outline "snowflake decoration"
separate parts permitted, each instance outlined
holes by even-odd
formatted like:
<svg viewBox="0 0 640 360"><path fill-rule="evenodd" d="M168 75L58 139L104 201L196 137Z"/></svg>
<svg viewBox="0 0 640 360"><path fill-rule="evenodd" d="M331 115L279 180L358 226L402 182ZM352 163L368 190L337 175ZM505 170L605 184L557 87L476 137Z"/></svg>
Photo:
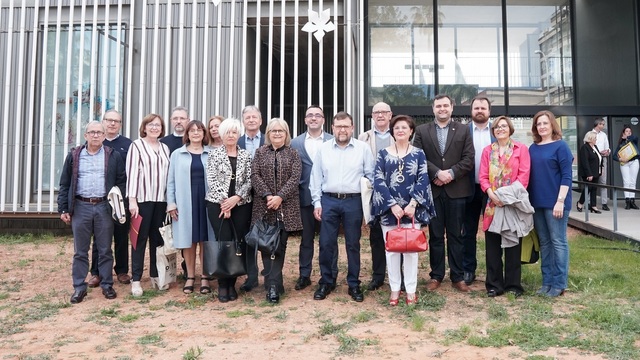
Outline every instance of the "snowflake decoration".
<svg viewBox="0 0 640 360"><path fill-rule="evenodd" d="M216 6L218 6L219 5L221 0L212 0L212 3Z"/></svg>
<svg viewBox="0 0 640 360"><path fill-rule="evenodd" d="M318 42L320 42L325 34L326 33L335 30L335 26L330 20L330 9L326 9L320 14L309 8L308 13L309 22L306 23L302 29L302 31L313 33Z"/></svg>

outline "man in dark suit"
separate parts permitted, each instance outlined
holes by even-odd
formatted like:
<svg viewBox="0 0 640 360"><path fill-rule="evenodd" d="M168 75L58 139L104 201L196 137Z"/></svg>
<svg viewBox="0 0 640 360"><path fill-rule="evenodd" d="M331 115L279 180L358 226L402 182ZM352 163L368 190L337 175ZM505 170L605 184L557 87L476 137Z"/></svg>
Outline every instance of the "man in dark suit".
<svg viewBox="0 0 640 360"><path fill-rule="evenodd" d="M255 152L260 146L264 145L265 137L260 130L262 119L260 109L253 105L250 105L243 108L242 113L242 120L244 128L244 134L238 141L239 147L248 151L253 159ZM247 254L246 258L247 272L247 280L240 286L240 290L247 292L258 286L258 268L255 248L247 246ZM268 274L271 270L265 266L263 274Z"/></svg>
<svg viewBox="0 0 640 360"><path fill-rule="evenodd" d="M472 194L467 200L465 213L463 238L464 254L463 260L464 280L467 285L471 285L476 277L475 272L477 268L477 234L480 216L486 204L487 198L486 194L481 190L479 182L479 170L481 157L483 149L495 141L495 137L491 134L491 121L489 121L491 105L488 98L481 96L476 96L471 103L471 114L472 122L469 126L469 130L473 141L475 157L474 167L469 176Z"/></svg>
<svg viewBox="0 0 640 360"><path fill-rule="evenodd" d="M248 105L242 111L242 119L245 133L238 141L238 146L250 152L252 159L255 153L255 150L264 144L265 139L264 135L260 130L262 119L260 110L255 105Z"/></svg>
<svg viewBox="0 0 640 360"><path fill-rule="evenodd" d="M179 148L183 146L183 137L186 127L190 120L188 113L188 109L182 106L178 106L172 109L171 118L171 123L174 132L160 139L160 143L161 142L167 145L171 153Z"/></svg>
<svg viewBox="0 0 640 360"><path fill-rule="evenodd" d="M299 193L303 228L299 254L299 269L300 275L295 285L295 290L301 290L312 284L310 278L312 267L312 263L314 252L314 240L317 227L321 225L315 218L313 213L314 209L309 188L311 171L316 153L322 143L333 138L331 134L324 132L323 127L325 118L322 108L316 105L312 105L307 108L305 115L305 122L308 131L298 136L291 141L291 147L297 150L300 156L302 164L302 170L299 188ZM336 250L333 266L334 278L337 278L337 274L338 270L337 265L338 255Z"/></svg>
<svg viewBox="0 0 640 360"><path fill-rule="evenodd" d="M429 177L433 182L432 192L437 216L431 222L429 227L430 262L431 270L427 289L434 292L441 284L445 275L445 231L447 242L447 250L452 286L456 289L463 292L471 291L463 279L463 244L462 235L466 198L471 195L470 181L469 177L474 165L474 154L473 141L467 126L453 121L451 117L453 110L453 101L448 95L437 95L434 100L433 107L435 121L417 127L413 146L423 149L427 158Z"/></svg>

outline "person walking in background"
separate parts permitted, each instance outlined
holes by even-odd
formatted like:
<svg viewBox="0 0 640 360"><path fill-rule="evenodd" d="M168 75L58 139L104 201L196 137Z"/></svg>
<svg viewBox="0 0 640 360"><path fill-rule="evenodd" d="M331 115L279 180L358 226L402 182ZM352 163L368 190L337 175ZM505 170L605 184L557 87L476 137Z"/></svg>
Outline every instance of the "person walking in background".
<svg viewBox="0 0 640 360"><path fill-rule="evenodd" d="M130 284L131 278L128 274L129 270L129 240L130 214L128 211L128 200L124 196L125 220L124 224L114 220L113 240L114 246L114 269L118 281L122 284ZM122 116L116 109L110 109L103 114L102 124L105 129L105 137L103 144L118 152L124 165L131 142L129 138L120 135L120 131L122 126ZM91 267L90 271L92 276L88 282L88 287L93 288L99 286L101 281L98 266L98 250L94 238L94 243L92 247L91 262Z"/></svg>
<svg viewBox="0 0 640 360"><path fill-rule="evenodd" d="M163 136L160 140L163 144L167 145L170 151L170 154L179 148L183 146L183 139L187 124L190 121L187 108L180 106L176 106L172 111L170 120L174 131L171 135Z"/></svg>
<svg viewBox="0 0 640 360"><path fill-rule="evenodd" d="M149 239L149 270L152 288L157 286L158 273L156 265L156 248L164 244L159 229L166 215L166 189L169 167L170 148L158 140L165 134L164 122L160 115L151 113L145 116L142 121L139 130L140 138L132 142L126 161L127 183L127 189L126 193L129 201L129 210L133 219L142 216L136 245L132 247L131 261L132 275L131 292L134 297L142 296L141 279L144 267L145 251ZM167 290L167 286L159 290Z"/></svg>
<svg viewBox="0 0 640 360"><path fill-rule="evenodd" d="M415 128L415 122L410 116L398 115L391 120L391 135L395 140L394 144L378 151L374 176L374 190L372 198L372 215L379 218L384 240L389 231L397 227L399 221L404 228L414 227L419 230L422 225L428 225L431 219L436 216L428 173L426 156L421 149L411 146L410 140ZM389 303L392 307L398 305L403 273L407 295L406 304L415 304L419 300L416 295L419 253L399 253L386 251L386 261L391 291ZM401 260L403 260L403 271L401 271Z"/></svg>
<svg viewBox="0 0 640 360"><path fill-rule="evenodd" d="M597 118L594 122L594 126L593 130L596 134L596 140L595 144L599 150L602 160L601 174L598 178L597 183L603 185L607 185L608 158L611 152L608 137L604 130L606 123L605 118ZM602 187L600 188L601 202L601 209L605 211L611 211L607 204L608 204L608 189ZM597 206L594 202L592 206Z"/></svg>
<svg viewBox="0 0 640 360"><path fill-rule="evenodd" d="M225 118L221 116L218 115L210 117L208 123L208 127L210 143L208 145L212 148L216 148L222 146L222 140L219 134L218 130L221 123Z"/></svg>
<svg viewBox="0 0 640 360"><path fill-rule="evenodd" d="M491 127L491 122L489 121L491 106L489 99L483 96L476 96L471 102L471 117L472 121L469 125L469 129L472 137L474 148L474 169L470 174L470 183L472 190L472 195L467 199L464 220L464 231L462 236L463 242L463 279L466 285L471 285L476 278L477 260L477 235L480 216L484 209L484 206L487 202L486 194L481 190L479 177L480 161L484 148L495 141Z"/></svg>
<svg viewBox="0 0 640 360"><path fill-rule="evenodd" d="M488 298L502 295L505 291L513 293L517 297L523 294L524 290L521 284L521 238L509 239L500 231L493 231L492 225L503 224L514 224L518 226L528 224L528 233L533 225L533 219L531 214L519 217L514 222L506 221L506 216L493 223L496 213L500 214L496 208L503 208L509 206L518 206L524 202L529 203L528 196L526 189L529 183L530 171L530 158L528 148L523 144L511 139L515 129L510 119L505 116L499 116L493 123L491 129L496 141L482 150L479 176L481 191L486 192L489 199L484 210L483 227L485 233L487 273L485 283ZM496 192L508 191L514 194L520 194L519 200L512 203L505 203ZM510 226L507 230L510 233L517 230ZM502 260L504 252L504 267Z"/></svg>
<svg viewBox="0 0 640 360"><path fill-rule="evenodd" d="M302 170L299 185L300 209L302 223L303 227L301 237L299 253L299 277L296 282L295 286L295 290L301 290L311 285L310 279L314 254L314 240L316 233L316 228L320 228L321 224L314 216L314 207L312 201L310 189L310 178L314 159L321 145L325 142L332 139L334 136L322 130L325 120L325 116L321 107L316 105L310 105L307 109L305 115L306 132L298 136L291 141L291 147L298 151L302 166ZM332 267L333 277L337 280L338 270L337 262L338 260L338 248L336 247Z"/></svg>
<svg viewBox="0 0 640 360"><path fill-rule="evenodd" d="M474 156L473 139L466 125L453 121L451 117L453 110L453 101L448 95L437 95L434 100L432 108L435 117L435 121L418 126L413 145L424 150L427 160L429 177L434 185L432 189L437 217L431 220L429 231L430 262L431 270L427 290L433 291L440 287L445 275L445 253L448 257L452 287L461 292L468 292L472 289L463 280L463 253L464 249L462 237L465 212L466 200L471 194L470 181L469 177L474 165ZM447 242L447 251L445 252L445 233Z"/></svg>
<svg viewBox="0 0 640 360"><path fill-rule="evenodd" d="M531 205L535 208L534 221L534 226L540 242L542 285L536 294L552 297L556 297L563 294L568 284L569 258L569 249L567 237L567 225L572 201L570 189L572 182L572 170L573 156L569 147L566 142L562 140L562 133L559 125L554 115L548 110L539 111L534 117L532 125L533 143L529 148L531 163L529 190Z"/></svg>
<svg viewBox="0 0 640 360"><path fill-rule="evenodd" d="M595 131L590 131L585 134L584 143L579 149L578 162L578 174L583 181L589 182L597 184L602 170L603 158L599 149L596 145L596 139L597 135ZM596 200L596 186L589 185L588 189L590 197L588 208L590 212L601 214L601 211L597 209ZM580 198L576 204L577 211L582 213L585 200L585 193L588 186L583 186Z"/></svg>
<svg viewBox="0 0 640 360"><path fill-rule="evenodd" d="M386 148L394 143L394 139L391 133L389 126L393 114L389 105L383 102L379 102L373 106L372 110L373 128L361 134L357 139L368 144L372 152L373 157L376 158L379 151ZM370 230L370 234L369 238L370 242L372 262L372 277L367 287L369 291L375 290L384 285L386 265L386 258L385 245L382 228L378 217L374 217L369 225Z"/></svg>
<svg viewBox="0 0 640 360"><path fill-rule="evenodd" d="M255 194L252 212L252 224L265 218L268 223L273 224L278 222L282 229L279 243L272 260L271 253L262 252L263 263L269 263L270 272L265 275L264 284L267 289L266 300L271 303L279 303L280 295L284 293L283 272L288 236L290 232L302 229L298 188L301 174L301 164L298 152L290 147L291 140L288 125L284 119L275 118L267 123L265 144L256 151L252 164L251 181Z"/></svg>
<svg viewBox="0 0 640 360"><path fill-rule="evenodd" d="M105 130L101 122L93 121L86 125L84 136L87 144L72 148L65 160L61 174L58 198L58 211L63 222L71 225L74 238L74 254L72 268L72 275L74 292L70 299L71 304L81 303L87 294L85 281L89 268L89 250L92 234L94 238L94 244L98 251L98 266L101 276L100 286L106 299L115 299L117 294L113 287L113 278L112 274L113 258L111 247L114 224L111 214L111 208L106 197L112 187L118 186L122 192L126 183L124 164L118 152L103 145Z"/></svg>
<svg viewBox="0 0 640 360"><path fill-rule="evenodd" d="M207 160L206 174L207 184L207 192L206 196L208 216L216 238L221 241L234 240L235 235L239 239L243 239L248 231L250 226L252 206L251 163L251 157L248 151L241 149L238 145L238 140L242 135L242 125L238 119L228 118L221 123L219 130L224 145L211 151ZM238 277L218 278L218 298L220 302L235 301L238 296L235 286ZM248 255L249 250L245 247L243 251Z"/></svg>
<svg viewBox="0 0 640 360"><path fill-rule="evenodd" d="M167 211L172 219L172 230L175 248L182 249L182 254L186 264L186 279L183 292L190 295L194 290L197 248L200 248L199 260L203 264L203 252L201 243L213 238L213 232L207 219L205 199L206 191L206 183L205 168L210 150L208 146L208 132L203 123L194 119L187 124L184 136L184 145L171 154L167 185ZM201 276L200 293L205 294L211 293L209 282L210 278L203 272Z"/></svg>
<svg viewBox="0 0 640 360"><path fill-rule="evenodd" d="M628 125L624 125L619 139L617 148L613 156L615 161L620 162L620 168L623 179L623 184L625 188L634 189L636 188L637 178L639 167L639 160L640 158L638 144L638 137L632 134L632 128ZM618 154L619 150L630 142L635 147L636 155L629 158L621 159ZM635 202L635 192L624 192L625 196L625 209L639 209Z"/></svg>
<svg viewBox="0 0 640 360"><path fill-rule="evenodd" d="M310 187L314 208L314 215L317 220L322 222L320 233L319 259L321 275L318 288L314 294L314 300L323 300L335 289L336 279L332 268L338 243L338 232L341 224L344 230L348 266L347 273L348 293L355 302L364 301L364 295L360 287L360 241L363 215L360 184L361 177L373 180L374 160L370 150L365 143L353 138L353 118L347 112L338 112L333 119L333 139L322 144L314 160L311 177Z"/></svg>

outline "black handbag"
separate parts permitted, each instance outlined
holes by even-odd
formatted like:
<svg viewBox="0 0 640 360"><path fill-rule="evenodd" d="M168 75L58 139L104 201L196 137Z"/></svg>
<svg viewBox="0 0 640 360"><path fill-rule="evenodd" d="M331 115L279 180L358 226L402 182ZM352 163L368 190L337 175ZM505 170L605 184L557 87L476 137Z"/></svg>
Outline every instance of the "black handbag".
<svg viewBox="0 0 640 360"><path fill-rule="evenodd" d="M205 241L201 243L203 251L203 272L211 277L220 278L233 278L247 274L245 255L242 250L242 245L241 240L237 238L237 234L233 223L229 220L233 234L233 240L227 240L217 239L214 241ZM221 229L225 219L223 219L220 225Z"/></svg>
<svg viewBox="0 0 640 360"><path fill-rule="evenodd" d="M266 219L266 212L262 219L255 221L245 238L246 244L256 249L256 256L258 250L270 254L271 260L275 259L276 253L279 246L282 229L281 223L277 218L277 213L276 216L276 224L269 224Z"/></svg>

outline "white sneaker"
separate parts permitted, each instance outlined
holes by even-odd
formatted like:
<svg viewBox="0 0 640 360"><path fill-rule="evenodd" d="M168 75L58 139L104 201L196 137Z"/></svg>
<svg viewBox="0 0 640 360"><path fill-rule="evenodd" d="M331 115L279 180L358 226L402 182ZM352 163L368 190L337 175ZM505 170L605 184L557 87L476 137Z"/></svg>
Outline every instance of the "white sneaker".
<svg viewBox="0 0 640 360"><path fill-rule="evenodd" d="M165 284L165 285L161 287L157 284L159 284L158 277L150 277L152 288L156 288L161 291L165 291L169 289L169 284Z"/></svg>
<svg viewBox="0 0 640 360"><path fill-rule="evenodd" d="M141 288L140 281L132 281L131 284L131 292L132 296L137 297L139 297L143 295L143 289Z"/></svg>

